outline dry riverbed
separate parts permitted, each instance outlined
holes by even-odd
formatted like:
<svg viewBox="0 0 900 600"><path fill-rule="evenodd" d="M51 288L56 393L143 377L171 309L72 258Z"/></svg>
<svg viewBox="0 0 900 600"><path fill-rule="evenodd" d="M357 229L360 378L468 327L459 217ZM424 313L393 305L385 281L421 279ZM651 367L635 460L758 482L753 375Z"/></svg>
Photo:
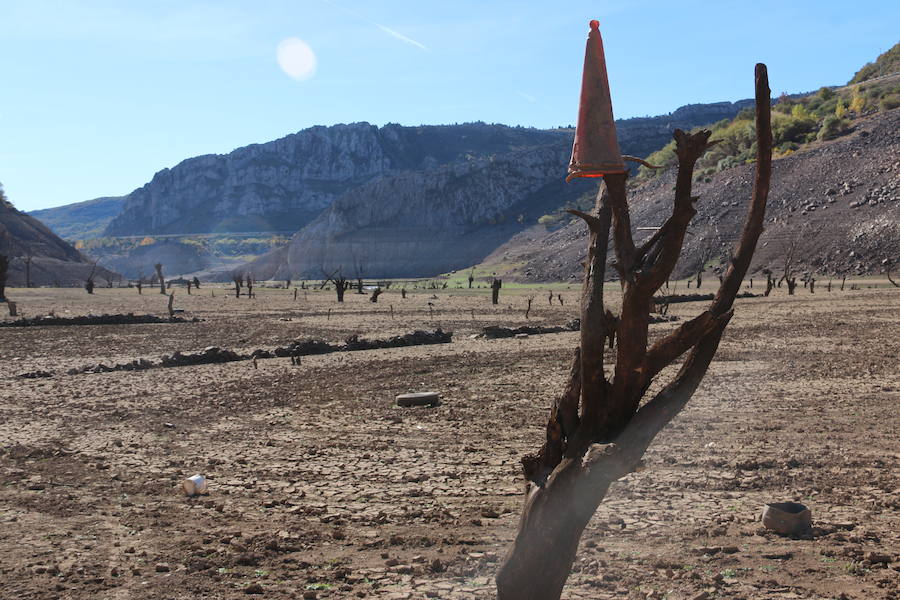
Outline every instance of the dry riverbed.
<svg viewBox="0 0 900 600"><path fill-rule="evenodd" d="M418 290L404 299L391 288L374 304L351 291L341 306L325 291L260 289L257 299L231 298L224 287L176 294L175 306L200 322L145 324L0 328L0 598L35 599L142 598L491 598L493 572L515 530L524 487L518 459L539 446L550 398L560 390L577 333L569 332L501 339L473 339L483 326L564 325L577 314L577 288L556 286L566 304L547 304L548 289L502 293L500 306L492 307L484 291ZM810 294L802 288L794 298L777 289L772 297L740 300L717 359L691 404L651 446L644 468L617 483L589 526L564 598L834 598L889 599L900 595L900 410L900 290L878 289ZM439 327L455 333L453 343L305 356L295 366L289 357L105 373L65 374L86 365L110 365L214 346L244 354L312 337L339 344L349 337L382 338ZM146 288L140 297L135 290L13 289L9 293L25 316L123 313L166 315L165 297ZM799 500L813 509L813 539L787 539L761 529L758 515L765 502ZM428 389L444 394L439 407L398 408L395 394ZM190 498L180 492L180 480L197 472L209 478L208 494ZM703 303L672 304L670 313L686 319L702 310ZM526 297L535 296L529 320L524 319ZM651 325L654 336L678 323Z"/></svg>

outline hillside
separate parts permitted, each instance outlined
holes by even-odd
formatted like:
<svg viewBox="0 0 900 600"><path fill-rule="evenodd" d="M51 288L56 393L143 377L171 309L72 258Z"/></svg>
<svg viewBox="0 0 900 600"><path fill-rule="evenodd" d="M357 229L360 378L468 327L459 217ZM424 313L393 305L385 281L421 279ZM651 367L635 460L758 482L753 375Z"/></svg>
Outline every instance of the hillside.
<svg viewBox="0 0 900 600"><path fill-rule="evenodd" d="M895 73L900 72L900 43L894 45L891 49L880 55L874 63L868 63L856 73L849 83L854 84L863 82Z"/></svg>
<svg viewBox="0 0 900 600"><path fill-rule="evenodd" d="M496 139L504 139L512 131L523 137L539 135L538 141L550 140L543 144L510 146L506 153L468 153L463 159L448 162L428 161L417 169L402 170L347 189L305 227L295 234L287 248L271 252L246 267L260 278L320 277L322 270L341 268L347 273L365 272L368 276L385 277L426 276L479 262L501 244L546 213L585 194L585 183L564 184L563 178L570 155L573 131L567 130L542 131L481 124L476 127L491 130ZM670 115L618 121L620 143L626 153L639 153L660 145L677 125L706 124L737 113L747 102L684 106ZM458 137L469 125L439 128Z"/></svg>
<svg viewBox="0 0 900 600"><path fill-rule="evenodd" d="M390 124L380 128L366 123L310 128L271 142L239 148L226 155L209 155L189 159L159 173L147 184L128 195L119 214L107 225L104 236L209 233L213 232L295 232L317 218L336 199L378 179L428 172L448 166L552 145L561 156L572 146L572 129L543 130L476 123L457 125L407 127ZM642 155L662 145L676 125L694 127L734 116L748 101L685 106L668 115L618 121L621 143L626 152Z"/></svg>
<svg viewBox="0 0 900 600"><path fill-rule="evenodd" d="M59 286L82 285L93 269L93 264L71 245L60 238L38 220L16 209L4 196L0 186L0 253L10 258L8 278L8 286L25 286L27 265L30 256L30 276L32 285L54 285ZM118 276L98 266L95 273L98 278Z"/></svg>
<svg viewBox="0 0 900 600"><path fill-rule="evenodd" d="M67 240L80 240L94 238L101 236L107 225L121 210L124 203L124 197L103 197L72 204L29 212L28 214L44 223L59 236Z"/></svg>
<svg viewBox="0 0 900 600"><path fill-rule="evenodd" d="M754 258L754 271L768 267L779 273L791 242L796 239L795 259L800 273L807 271L825 276L880 274L884 259L895 260L900 256L900 120L900 109L872 113L855 121L852 132L837 139L813 142L804 148L775 159L765 227ZM694 184L694 195L699 195L684 254L677 268L677 276L692 275L703 261L713 270L727 259L729 250L739 235L751 190L754 165L742 165L704 176ZM586 229L581 222L573 221L553 232L539 225L515 237L485 260L485 265L515 265L508 275L527 281L579 280L586 247ZM633 227L660 226L671 211L674 169L669 170L630 190ZM635 230L636 241L644 239L652 232Z"/></svg>

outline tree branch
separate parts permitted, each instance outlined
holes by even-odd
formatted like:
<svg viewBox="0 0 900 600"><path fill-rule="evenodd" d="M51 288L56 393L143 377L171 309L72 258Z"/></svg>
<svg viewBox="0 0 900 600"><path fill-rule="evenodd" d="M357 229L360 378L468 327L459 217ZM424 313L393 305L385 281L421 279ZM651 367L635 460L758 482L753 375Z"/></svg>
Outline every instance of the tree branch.
<svg viewBox="0 0 900 600"><path fill-rule="evenodd" d="M652 261L648 260L639 279L639 285L643 295L650 296L670 277L680 255L686 230L696 212L693 206L696 197L691 195L692 190L693 170L696 162L716 141L709 142L710 130L704 130L694 133L687 133L677 128L673 135L676 142L676 154L679 160L675 191L675 199L673 213L660 230L657 247Z"/></svg>
<svg viewBox="0 0 900 600"><path fill-rule="evenodd" d="M704 337L718 327L720 318L708 310L691 320L684 323L665 337L654 344L647 352L642 369L645 387L663 369L670 364L682 354L698 343ZM730 313L727 314L730 319Z"/></svg>
<svg viewBox="0 0 900 600"><path fill-rule="evenodd" d="M757 146L757 155L755 176L751 202L740 240L718 291L709 310L717 315L722 315L729 311L751 262L758 239L762 232L771 177L772 142L771 121L771 104L766 65L759 63L755 69L756 126Z"/></svg>
<svg viewBox="0 0 900 600"><path fill-rule="evenodd" d="M566 450L568 440L575 432L579 423L578 410L581 388L581 362L580 349L576 348L566 385L562 394L554 400L547 426L545 443L535 455L527 455L522 458L523 468L526 479L538 486L543 486L548 476L561 461Z"/></svg>
<svg viewBox="0 0 900 600"><path fill-rule="evenodd" d="M612 211L612 220L613 236L617 261L617 268L623 280L633 282L635 275L634 271L635 261L635 248L631 230L630 215L627 203L625 186L627 174L609 174L604 176L608 192L609 201Z"/></svg>
<svg viewBox="0 0 900 600"><path fill-rule="evenodd" d="M592 438L598 430L602 430L609 413L605 409L608 393L608 385L603 371L604 345L606 337L606 323L603 291L611 215L608 186L601 185L596 198L596 216L578 214L587 221L590 228L590 240L583 282L581 302L580 356L581 364L581 418L578 429L579 445Z"/></svg>

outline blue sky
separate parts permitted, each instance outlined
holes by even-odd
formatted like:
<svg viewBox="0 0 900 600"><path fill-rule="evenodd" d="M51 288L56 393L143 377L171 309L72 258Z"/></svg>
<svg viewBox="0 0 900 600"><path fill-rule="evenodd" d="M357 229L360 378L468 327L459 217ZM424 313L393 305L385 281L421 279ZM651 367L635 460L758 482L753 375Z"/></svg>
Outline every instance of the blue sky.
<svg viewBox="0 0 900 600"><path fill-rule="evenodd" d="M858 68L899 41L900 1L747 2L629 1L551 3L546 1L431 0L364 2L359 0L227 1L0 0L0 178L10 199L24 211L110 195L123 195L144 184L156 171L198 154L223 153L247 144L268 141L313 125L361 121L415 125L476 121L551 128L574 123L588 20L601 20L616 118L667 113L686 103L732 100L751 96L754 62L767 62L773 93L805 91L846 82ZM276 59L280 47L285 68Z"/></svg>

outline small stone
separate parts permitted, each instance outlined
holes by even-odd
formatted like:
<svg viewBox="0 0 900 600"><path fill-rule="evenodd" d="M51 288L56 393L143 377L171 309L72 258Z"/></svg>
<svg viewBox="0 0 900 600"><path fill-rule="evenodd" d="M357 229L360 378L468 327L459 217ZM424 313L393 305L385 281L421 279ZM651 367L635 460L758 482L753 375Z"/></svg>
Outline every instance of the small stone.
<svg viewBox="0 0 900 600"><path fill-rule="evenodd" d="M258 583L252 583L243 589L244 593L247 594L263 594L263 590L262 586Z"/></svg>
<svg viewBox="0 0 900 600"><path fill-rule="evenodd" d="M155 566L155 571L160 573L164 572L168 572L171 570L169 565L166 563L157 563Z"/></svg>

